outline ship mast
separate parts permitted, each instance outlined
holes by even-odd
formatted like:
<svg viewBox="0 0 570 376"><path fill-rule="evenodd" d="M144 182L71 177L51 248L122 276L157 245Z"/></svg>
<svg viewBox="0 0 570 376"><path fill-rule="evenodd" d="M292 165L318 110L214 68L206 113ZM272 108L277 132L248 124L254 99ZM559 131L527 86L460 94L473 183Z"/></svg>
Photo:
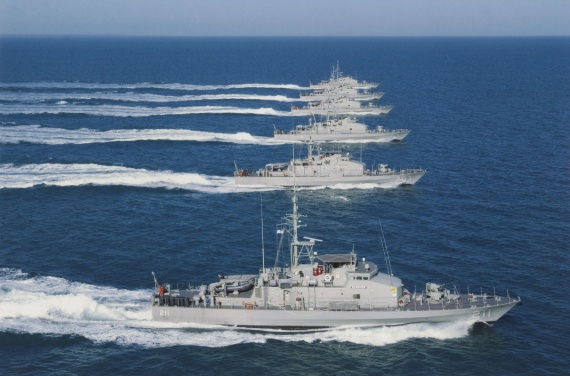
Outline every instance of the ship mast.
<svg viewBox="0 0 570 376"><path fill-rule="evenodd" d="M307 240L299 241L298 237L299 217L297 207L296 184L294 185L292 203L293 201L293 214L291 215L292 229L292 240L290 245L291 249L291 265L292 269L296 269L299 265L299 259L304 255L308 257L311 265L313 263L315 256L313 249L316 241L321 242L323 240L307 237L303 238Z"/></svg>
<svg viewBox="0 0 570 376"><path fill-rule="evenodd" d="M299 219L297 201L296 178L295 169L293 169L293 176L294 180L292 201L293 205L293 212L291 216L292 228L292 240L290 245L291 267L293 269L297 268L299 264L299 259L304 253L309 259L312 265L314 258L313 247L316 241L320 241L322 240L311 238L304 238L309 241L299 241L298 237ZM293 147L293 164L295 160L294 157L294 144ZM299 251L299 246L302 249Z"/></svg>
<svg viewBox="0 0 570 376"><path fill-rule="evenodd" d="M292 216L293 226L293 241L292 239L293 255L292 266L297 268L298 264L298 220L297 203L296 188L296 184L294 184L292 203L293 201L293 212Z"/></svg>
<svg viewBox="0 0 570 376"><path fill-rule="evenodd" d="M292 221L293 227L293 237L291 245L293 249L291 253L292 259L291 267L298 267L298 257L299 259L298 250L298 216L297 207L296 184L296 172L295 165L294 144L293 146L293 177L294 181L293 190L293 195L292 199L293 207Z"/></svg>

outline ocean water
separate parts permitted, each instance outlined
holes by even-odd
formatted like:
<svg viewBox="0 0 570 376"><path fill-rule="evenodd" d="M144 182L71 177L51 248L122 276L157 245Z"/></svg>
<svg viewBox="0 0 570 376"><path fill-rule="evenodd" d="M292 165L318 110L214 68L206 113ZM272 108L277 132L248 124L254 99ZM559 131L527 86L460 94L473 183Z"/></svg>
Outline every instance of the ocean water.
<svg viewBox="0 0 570 376"><path fill-rule="evenodd" d="M239 375L249 373L279 375L446 374L565 374L570 364L567 344L570 210L570 38L139 38L1 37L0 42L0 350L3 374L160 374ZM344 149L370 165L384 163L394 168L421 167L429 171L415 186L390 189L368 185L301 189L298 195L303 221L302 235L326 240L315 249L320 252L355 252L383 264L378 230L381 222L395 272L409 288L421 290L427 281L519 295L524 302L492 326L457 323L294 332L155 323L151 319L149 301L155 272L159 280L182 286L211 281L220 273L255 273L261 264L261 211L263 216L266 262L274 263L275 226L291 208L291 192L284 189L257 189L234 186L232 175L235 166L255 168L289 159L300 146L272 141L273 128L290 129L309 120L288 112L308 83L327 79L337 61L345 74L380 83L378 90L386 93L379 103L395 106L388 116L363 118L370 127L411 128L411 134L401 143L345 144Z"/></svg>

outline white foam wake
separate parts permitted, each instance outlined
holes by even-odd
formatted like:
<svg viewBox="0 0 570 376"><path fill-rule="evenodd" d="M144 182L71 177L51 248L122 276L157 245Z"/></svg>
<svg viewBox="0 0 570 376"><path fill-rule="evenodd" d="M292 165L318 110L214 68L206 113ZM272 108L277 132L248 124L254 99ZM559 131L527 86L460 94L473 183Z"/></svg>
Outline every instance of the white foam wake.
<svg viewBox="0 0 570 376"><path fill-rule="evenodd" d="M275 89L298 90L307 90L311 88L291 84L248 83L244 84L212 85L200 85L176 83L95 83L73 82L28 82L18 83L2 82L0 86L1 89L12 88L39 89L75 89L98 90L118 90L125 89L129 90L142 89L151 89L172 90L195 91L224 90L239 89Z"/></svg>
<svg viewBox="0 0 570 376"><path fill-rule="evenodd" d="M149 348L179 346L223 347L248 343L264 343L270 340L289 342L321 343L344 342L373 346L382 346L418 338L429 338L443 340L467 336L472 323L466 322L435 324L414 324L396 327L348 328L307 332L292 332L263 330L257 331L211 326L160 323L152 320L149 299L152 290L124 290L106 286L99 286L69 281L59 277L41 276L31 277L19 270L0 268L0 331L52 335L78 335L97 343L110 343L129 346L135 345Z"/></svg>
<svg viewBox="0 0 570 376"><path fill-rule="evenodd" d="M242 114L257 115L280 116L307 116L300 114L296 114L286 111L278 111L272 108L246 108L226 106L200 106L166 107L132 106L110 105L92 105L72 104L62 101L55 104L22 104L0 105L0 114L81 114L99 116L132 117L140 117L174 115L203 114Z"/></svg>
<svg viewBox="0 0 570 376"><path fill-rule="evenodd" d="M0 143L15 143L26 142L38 144L47 144L51 145L72 144L106 143L113 142L151 141L156 140L206 142L222 142L242 144L276 145L286 143L281 141L277 141L272 138L255 136L245 132L239 132L234 134L197 131L181 129L126 129L103 131L82 128L75 130L45 127L38 125L21 125L19 126L0 126Z"/></svg>
<svg viewBox="0 0 570 376"><path fill-rule="evenodd" d="M279 188L255 187L248 187L235 185L233 177L210 176L193 173L187 173L167 171L155 171L118 166L110 166L94 164L31 164L18 166L11 164L0 164L0 188L29 188L39 185L66 187L88 185L115 186L126 186L154 188L180 189L210 193L230 193L247 192L263 190L275 190Z"/></svg>
<svg viewBox="0 0 570 376"><path fill-rule="evenodd" d="M349 190L354 189L365 190L369 190L377 188L387 189L391 189L399 187L400 183L396 181L391 182L378 184L376 183L358 183L348 184L346 183L326 186L304 187L299 190L320 190L328 188L338 190Z"/></svg>
<svg viewBox="0 0 570 376"><path fill-rule="evenodd" d="M108 186L126 186L152 188L180 189L210 193L237 193L257 191L270 191L284 189L280 187L249 185L236 185L233 177L202 175L203 174L166 171L157 171L119 166L113 166L93 164L67 164L50 163L46 164L30 164L24 165L0 164L0 189L5 188L18 189L29 188L40 185L65 187L89 185ZM368 183L358 184L340 184L329 186L305 187L298 190L318 190L325 189L348 190L354 189L367 190L379 188L387 189L397 187L398 183L379 184Z"/></svg>
<svg viewBox="0 0 570 376"><path fill-rule="evenodd" d="M78 101L99 100L103 100L129 102L149 102L160 103L209 100L241 100L264 101L289 102L295 102L300 100L297 98L291 98L281 95L230 94L187 95L165 95L129 92L124 93L110 92L76 93L56 93L34 92L9 92L0 92L0 100L11 102L34 102L72 100Z"/></svg>

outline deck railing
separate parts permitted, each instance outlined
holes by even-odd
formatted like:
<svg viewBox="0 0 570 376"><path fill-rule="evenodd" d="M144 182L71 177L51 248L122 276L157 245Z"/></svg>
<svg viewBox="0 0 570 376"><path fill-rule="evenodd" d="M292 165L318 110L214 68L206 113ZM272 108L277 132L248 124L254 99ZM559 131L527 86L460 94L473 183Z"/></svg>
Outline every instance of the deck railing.
<svg viewBox="0 0 570 376"><path fill-rule="evenodd" d="M429 301L422 295L422 299L418 301L412 297L411 301L405 305L391 304L380 302L345 299L327 300L326 302L314 301L311 297L310 302L305 301L300 305L294 305L274 304L269 302L265 305L261 305L254 299L244 298L241 302L234 301L230 302L221 300L209 299L205 302L201 301L197 304L189 297L170 297L166 296L160 297L153 295L152 300L152 306L162 306L188 308L217 309L276 310L309 310L332 311L353 311L357 310L366 311L423 311L480 308L498 306L521 301L520 297L514 298L508 296L504 297L489 295L462 294L460 299L433 301Z"/></svg>

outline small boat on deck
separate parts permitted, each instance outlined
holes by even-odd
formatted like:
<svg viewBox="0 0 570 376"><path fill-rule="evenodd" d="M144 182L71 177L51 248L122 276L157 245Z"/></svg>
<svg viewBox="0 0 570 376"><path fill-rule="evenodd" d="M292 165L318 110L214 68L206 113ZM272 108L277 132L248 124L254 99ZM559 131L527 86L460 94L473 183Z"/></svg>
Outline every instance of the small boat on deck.
<svg viewBox="0 0 570 376"><path fill-rule="evenodd" d="M221 292L227 294L233 293L236 294L246 292L252 289L254 284L255 275L235 275L229 276L219 275L219 281L218 286L214 288L216 292L220 293Z"/></svg>

